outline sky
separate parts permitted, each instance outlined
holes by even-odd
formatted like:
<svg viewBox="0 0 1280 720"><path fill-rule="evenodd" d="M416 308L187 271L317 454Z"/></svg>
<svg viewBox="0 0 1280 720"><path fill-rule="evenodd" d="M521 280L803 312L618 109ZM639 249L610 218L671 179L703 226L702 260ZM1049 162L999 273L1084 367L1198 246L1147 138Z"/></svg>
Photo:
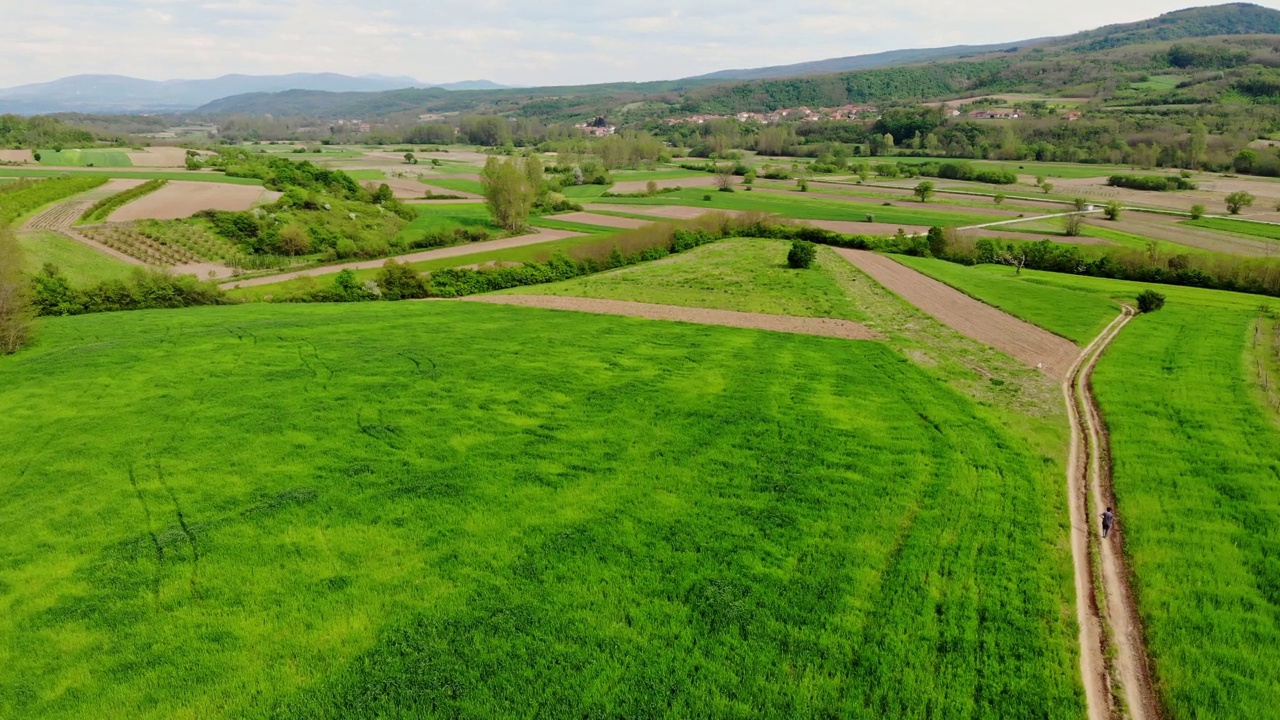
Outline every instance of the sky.
<svg viewBox="0 0 1280 720"><path fill-rule="evenodd" d="M1052 0L661 0L2 0L5 22L0 24L0 87L47 81L74 74L119 74L156 80L216 77L227 73L268 74L323 72L409 76L430 84L480 79L515 85L552 85L675 79L726 69L786 64L898 49L1002 42L1065 34L1113 23L1135 21L1196 4L1195 0ZM1258 3L1280 8L1280 0Z"/></svg>

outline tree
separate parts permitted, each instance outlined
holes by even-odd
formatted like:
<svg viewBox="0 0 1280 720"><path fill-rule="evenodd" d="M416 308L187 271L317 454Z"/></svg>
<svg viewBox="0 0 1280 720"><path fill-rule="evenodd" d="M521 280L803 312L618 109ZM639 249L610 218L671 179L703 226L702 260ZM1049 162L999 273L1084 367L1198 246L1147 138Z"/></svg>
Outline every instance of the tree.
<svg viewBox="0 0 1280 720"><path fill-rule="evenodd" d="M1108 202L1104 208L1104 216L1111 221L1116 221L1121 217L1122 207L1118 201L1113 200Z"/></svg>
<svg viewBox="0 0 1280 720"><path fill-rule="evenodd" d="M816 247L813 243L801 240L797 240L793 242L788 254L788 265L794 269L806 269L811 267L816 258L817 251Z"/></svg>
<svg viewBox="0 0 1280 720"><path fill-rule="evenodd" d="M310 236L304 227L296 223L292 223L279 230L279 246L284 254L293 256L304 255L311 252L312 244Z"/></svg>
<svg viewBox="0 0 1280 720"><path fill-rule="evenodd" d="M408 265L398 263L393 259L388 259L377 276L376 281L383 299L392 301L406 299L422 298L426 296L426 288L422 277Z"/></svg>
<svg viewBox="0 0 1280 720"><path fill-rule="evenodd" d="M1084 223L1084 215L1078 212L1074 212L1063 216L1063 222L1064 234L1068 237L1078 237L1081 233Z"/></svg>
<svg viewBox="0 0 1280 720"><path fill-rule="evenodd" d="M517 232L523 229L536 201L537 189L531 188L527 168L521 169L514 158L503 160L490 156L481 174L481 181L486 202L498 225L509 232Z"/></svg>
<svg viewBox="0 0 1280 720"><path fill-rule="evenodd" d="M1086 199L1077 197L1073 201L1073 205L1076 212L1084 212L1088 206L1088 203Z"/></svg>
<svg viewBox="0 0 1280 720"><path fill-rule="evenodd" d="M918 197L921 202L927 203L930 198L935 194L935 186L933 182L925 181L917 185L914 190L914 194Z"/></svg>
<svg viewBox="0 0 1280 720"><path fill-rule="evenodd" d="M1250 193L1243 191L1239 191L1229 194L1226 198L1226 205L1230 214L1237 215L1244 209L1252 206L1256 198Z"/></svg>
<svg viewBox="0 0 1280 720"><path fill-rule="evenodd" d="M524 173L525 179L528 184L528 189L533 195L533 202L535 206L541 205L545 200L548 193L545 183L545 177L543 165L537 156L531 154L524 159Z"/></svg>
<svg viewBox="0 0 1280 720"><path fill-rule="evenodd" d="M404 156L404 160L406 164L419 164L415 156L412 152L406 152Z"/></svg>
<svg viewBox="0 0 1280 720"><path fill-rule="evenodd" d="M1199 220L1204 216L1206 209L1204 205L1196 204L1191 207L1190 214L1192 220Z"/></svg>
<svg viewBox="0 0 1280 720"><path fill-rule="evenodd" d="M1006 199L1006 195L1002 194L1003 193L999 193L994 196L993 201L995 205L1001 205Z"/></svg>
<svg viewBox="0 0 1280 720"><path fill-rule="evenodd" d="M734 171L736 167L731 163L717 165L716 170L716 185L719 190L723 192L732 192L734 181Z"/></svg>
<svg viewBox="0 0 1280 720"><path fill-rule="evenodd" d="M1201 169L1207 160L1208 152L1208 131L1203 121L1197 121L1193 127L1187 157L1189 166L1194 169Z"/></svg>
<svg viewBox="0 0 1280 720"><path fill-rule="evenodd" d="M1145 313L1149 313L1157 311L1163 307L1166 300L1165 296L1157 292L1151 290L1147 290L1137 295L1137 301L1140 312Z"/></svg>
<svg viewBox="0 0 1280 720"><path fill-rule="evenodd" d="M11 354L22 348L30 339L32 326L33 310L24 268L24 256L15 234L6 226L0 226L0 354Z"/></svg>
<svg viewBox="0 0 1280 720"><path fill-rule="evenodd" d="M948 243L946 232L942 227L934 226L928 232L928 242L930 254L935 257L943 257L946 252Z"/></svg>
<svg viewBox="0 0 1280 720"><path fill-rule="evenodd" d="M1049 194L1053 192L1054 184L1049 182L1044 182L1041 186L1041 188L1045 194Z"/></svg>
<svg viewBox="0 0 1280 720"><path fill-rule="evenodd" d="M40 162L42 158L41 153L37 150L32 152L33 158L36 163Z"/></svg>

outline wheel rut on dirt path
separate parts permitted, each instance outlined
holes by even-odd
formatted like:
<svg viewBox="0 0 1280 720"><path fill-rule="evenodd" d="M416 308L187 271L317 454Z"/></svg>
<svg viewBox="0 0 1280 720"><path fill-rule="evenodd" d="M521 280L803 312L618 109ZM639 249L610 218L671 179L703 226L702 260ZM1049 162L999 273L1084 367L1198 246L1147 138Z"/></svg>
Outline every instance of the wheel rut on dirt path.
<svg viewBox="0 0 1280 720"><path fill-rule="evenodd" d="M573 297L525 295L469 296L462 301L508 305L672 321L706 325L731 327L856 340L874 340L882 337L874 331L858 323L839 319L786 316L636 302Z"/></svg>
<svg viewBox="0 0 1280 720"><path fill-rule="evenodd" d="M1111 343L1136 313L1126 305L1122 314L1083 352L1063 387L1072 425L1071 457L1068 468L1072 537L1081 638L1082 667L1089 704L1089 719L1126 718L1133 720L1160 720L1165 716L1154 689L1151 668L1124 547L1124 535L1117 524L1109 538L1101 538L1098 519L1104 507L1113 507L1122 515L1114 495L1109 437L1091 385L1093 370Z"/></svg>

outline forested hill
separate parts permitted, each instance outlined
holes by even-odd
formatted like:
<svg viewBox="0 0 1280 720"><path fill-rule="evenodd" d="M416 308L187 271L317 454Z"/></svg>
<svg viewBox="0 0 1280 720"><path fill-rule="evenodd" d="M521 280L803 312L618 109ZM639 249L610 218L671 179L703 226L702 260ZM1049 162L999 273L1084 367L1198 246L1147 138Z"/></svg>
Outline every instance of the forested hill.
<svg viewBox="0 0 1280 720"><path fill-rule="evenodd" d="M406 90L378 93L296 92L237 96L217 101L196 112L207 115L257 115L412 119L422 113L485 113L552 122L575 121L603 115L619 122L634 122L693 113L763 112L800 106L836 107L848 104L886 104L960 98L979 94L1019 92L1143 105L1207 103L1229 99L1280 103L1280 12L1246 3L1179 10L1148 21L1110 26L1025 47L963 59L796 78L724 82L702 79L665 82L447 93L425 90ZM1149 74L1174 78L1162 87L1143 86Z"/></svg>

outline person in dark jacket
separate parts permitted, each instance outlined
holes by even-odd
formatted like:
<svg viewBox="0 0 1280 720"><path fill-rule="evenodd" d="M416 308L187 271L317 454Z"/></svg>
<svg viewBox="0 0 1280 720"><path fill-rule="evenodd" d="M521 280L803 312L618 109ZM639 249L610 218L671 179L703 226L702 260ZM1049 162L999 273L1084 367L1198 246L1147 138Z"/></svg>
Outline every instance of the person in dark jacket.
<svg viewBox="0 0 1280 720"><path fill-rule="evenodd" d="M1102 534L1104 538L1108 537L1115 523L1115 515L1112 508L1108 507L1105 512L1101 515L1102 523Z"/></svg>

